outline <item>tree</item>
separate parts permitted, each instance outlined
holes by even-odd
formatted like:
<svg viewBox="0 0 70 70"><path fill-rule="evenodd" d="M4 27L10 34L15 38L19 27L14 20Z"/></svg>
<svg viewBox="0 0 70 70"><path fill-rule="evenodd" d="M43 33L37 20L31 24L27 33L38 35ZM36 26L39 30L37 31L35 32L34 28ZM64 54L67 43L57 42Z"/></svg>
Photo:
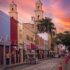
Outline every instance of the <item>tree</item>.
<svg viewBox="0 0 70 70"><path fill-rule="evenodd" d="M53 20L47 17L46 17L39 21L40 24L38 24L38 28L39 32L47 32L48 34L49 41L48 42L49 47L51 50L51 45L53 45L52 41L53 43L52 38L55 33L54 29L55 31L56 29L53 22L51 21Z"/></svg>
<svg viewBox="0 0 70 70"><path fill-rule="evenodd" d="M70 46L70 32L69 31L65 31L65 32L57 34L57 37L61 42L63 44L66 46Z"/></svg>
<svg viewBox="0 0 70 70"><path fill-rule="evenodd" d="M57 29L54 27L54 23L51 21L53 20L47 17L46 17L41 20L39 20L40 25L39 23L38 26L38 30L41 32L46 32L50 33L50 34L54 32L53 30Z"/></svg>

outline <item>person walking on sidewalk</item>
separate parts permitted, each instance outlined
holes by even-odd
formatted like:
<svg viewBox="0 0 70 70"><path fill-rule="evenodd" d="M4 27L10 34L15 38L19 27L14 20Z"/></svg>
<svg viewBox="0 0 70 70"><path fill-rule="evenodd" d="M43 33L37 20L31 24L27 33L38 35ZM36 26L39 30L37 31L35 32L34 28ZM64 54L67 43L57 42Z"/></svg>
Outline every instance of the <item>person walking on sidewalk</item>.
<svg viewBox="0 0 70 70"><path fill-rule="evenodd" d="M9 65L10 59L10 53L8 51L6 54L6 64Z"/></svg>

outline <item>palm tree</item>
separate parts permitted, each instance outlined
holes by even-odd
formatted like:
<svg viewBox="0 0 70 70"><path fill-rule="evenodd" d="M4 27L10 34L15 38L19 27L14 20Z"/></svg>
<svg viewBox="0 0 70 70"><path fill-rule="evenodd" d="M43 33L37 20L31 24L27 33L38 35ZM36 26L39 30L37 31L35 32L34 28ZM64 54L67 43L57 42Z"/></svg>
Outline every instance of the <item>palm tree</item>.
<svg viewBox="0 0 70 70"><path fill-rule="evenodd" d="M41 32L47 32L48 34L48 45L49 49L51 49L51 45L53 45L52 41L53 43L52 38L54 34L55 36L55 31L53 30L57 30L56 29L51 19L46 17L41 20L39 20L40 25L39 23L38 26L38 28L39 32L43 33Z"/></svg>

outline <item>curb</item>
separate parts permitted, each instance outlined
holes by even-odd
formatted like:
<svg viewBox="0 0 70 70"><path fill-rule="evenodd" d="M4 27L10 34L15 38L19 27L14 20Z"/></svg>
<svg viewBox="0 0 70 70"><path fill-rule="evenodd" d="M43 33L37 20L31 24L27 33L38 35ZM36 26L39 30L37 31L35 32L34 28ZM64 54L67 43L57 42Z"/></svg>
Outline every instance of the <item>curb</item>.
<svg viewBox="0 0 70 70"><path fill-rule="evenodd" d="M0 68L0 70L4 70L5 66L6 65L1 65Z"/></svg>
<svg viewBox="0 0 70 70"><path fill-rule="evenodd" d="M15 64L7 65L3 68L5 69L15 67L15 66L26 65L26 63L19 63Z"/></svg>

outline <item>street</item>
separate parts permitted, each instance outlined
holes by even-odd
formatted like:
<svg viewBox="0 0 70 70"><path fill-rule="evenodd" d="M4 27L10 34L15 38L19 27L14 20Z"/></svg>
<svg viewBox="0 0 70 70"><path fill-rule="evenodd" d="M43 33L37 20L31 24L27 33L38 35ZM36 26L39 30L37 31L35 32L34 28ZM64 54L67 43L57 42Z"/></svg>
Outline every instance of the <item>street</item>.
<svg viewBox="0 0 70 70"><path fill-rule="evenodd" d="M40 64L30 65L21 65L8 68L4 69L7 70L58 70L58 65L61 59L46 59L48 60L44 60L39 63Z"/></svg>

